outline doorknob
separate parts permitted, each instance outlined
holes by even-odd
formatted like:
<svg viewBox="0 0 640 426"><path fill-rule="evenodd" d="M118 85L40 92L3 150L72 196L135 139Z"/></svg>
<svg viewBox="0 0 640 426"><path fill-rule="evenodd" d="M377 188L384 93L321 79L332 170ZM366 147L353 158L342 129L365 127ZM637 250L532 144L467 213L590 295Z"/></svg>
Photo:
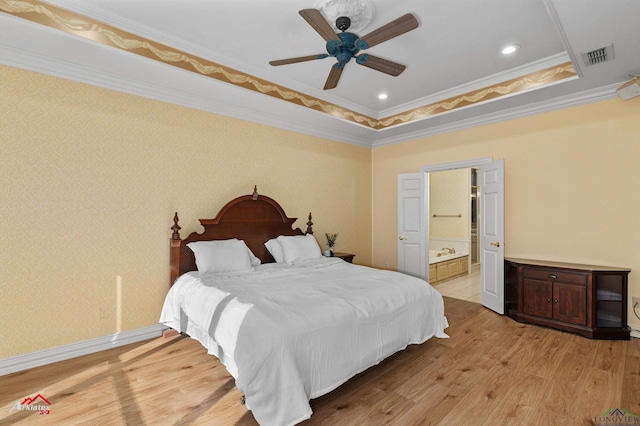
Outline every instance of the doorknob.
<svg viewBox="0 0 640 426"><path fill-rule="evenodd" d="M490 243L491 245L496 247L500 247L500 242L494 242Z"/></svg>
<svg viewBox="0 0 640 426"><path fill-rule="evenodd" d="M399 239L400 240L405 240L408 238L404 236L400 236Z"/></svg>

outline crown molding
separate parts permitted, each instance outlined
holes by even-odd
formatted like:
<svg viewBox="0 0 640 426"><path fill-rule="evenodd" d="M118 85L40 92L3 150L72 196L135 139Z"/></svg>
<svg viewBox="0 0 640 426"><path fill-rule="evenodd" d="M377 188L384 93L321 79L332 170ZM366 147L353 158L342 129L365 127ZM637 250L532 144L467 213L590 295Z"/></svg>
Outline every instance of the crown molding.
<svg viewBox="0 0 640 426"><path fill-rule="evenodd" d="M373 134L365 138L348 137L344 134L333 129L303 124L267 113L185 93L150 84L127 80L99 69L72 64L55 58L27 52L0 44L0 63L75 81L196 109L318 137L369 148L382 146L464 129L558 109L614 98L616 89L620 83L531 104L452 123L387 138L376 138Z"/></svg>
<svg viewBox="0 0 640 426"><path fill-rule="evenodd" d="M255 76L260 75L276 84L286 85L289 89L306 94L362 115L370 117L375 117L379 111L368 108L356 103L345 100L323 90L293 81L279 82L279 74L269 72L265 74L265 70L257 68L249 64L223 54L193 41L168 36L167 32L157 30L128 19L96 6L90 2L78 2L74 0L49 0L49 4L66 9L84 16L99 17L100 21L149 40L164 44L178 50L193 54L241 71L246 74Z"/></svg>
<svg viewBox="0 0 640 426"><path fill-rule="evenodd" d="M436 135L494 123L528 116L537 114L611 99L616 97L615 91L619 84L619 83L605 86L555 98L512 108L493 113L483 115L449 124L429 128L392 137L379 139L372 143L372 148L399 143Z"/></svg>
<svg viewBox="0 0 640 426"><path fill-rule="evenodd" d="M506 81L516 79L546 69L558 66L570 61L569 57L564 51L555 55L502 72L480 79L469 82L413 101L384 110L379 113L377 118L380 119L399 114L447 99L459 96L488 87L500 84Z"/></svg>
<svg viewBox="0 0 640 426"><path fill-rule="evenodd" d="M584 75L584 72L582 62L578 60L578 56L574 53L570 43L554 5L552 0L542 0L561 41L567 52L567 54L573 64L577 74L581 79Z"/></svg>
<svg viewBox="0 0 640 426"><path fill-rule="evenodd" d="M230 104L223 101L218 101L208 98L196 96L145 82L127 80L103 70L70 63L56 58L35 54L0 44L0 63L7 65L74 81L147 98L200 110L242 120L279 128L313 136L364 147L371 147L370 143L356 138L350 138L332 129L309 125L285 118L278 115Z"/></svg>
<svg viewBox="0 0 640 426"><path fill-rule="evenodd" d="M93 44L97 42L100 47L110 49L110 54L123 53L134 53L135 57L129 57L132 63L121 61L120 67L130 68L132 64L142 65L139 59L146 59L219 82L271 97L326 114L330 120L316 120L305 114L309 126L315 127L314 134L318 128L340 128L344 126L333 126L331 121L336 119L374 130L382 130L472 106L481 104L575 78L575 71L571 62L557 63L565 58L561 54L501 73L460 86L443 94L460 93L455 96L422 105L379 119L349 109L345 107L275 83L165 45L92 18L36 0L9 3L5 0L0 0L3 11L8 15L22 18L29 22L42 25L48 30L53 29L65 36L80 36L69 45L84 46L80 40ZM228 90L219 90L225 93L222 97L230 106L244 111L251 102L243 103L239 100L247 96ZM287 113L293 111L284 106L279 112L285 117L280 122L296 120L297 113ZM44 57L49 53L37 45L24 43L32 53L39 51ZM274 110L262 100L257 102L267 111L262 116L271 115ZM147 79L121 76L125 79L136 79L141 84ZM543 69L539 68L549 64L554 65ZM187 76L184 80L195 81ZM418 105L413 102L404 105ZM285 123L288 129L292 125ZM84 64L87 68L93 65ZM156 85L163 85L156 81Z"/></svg>

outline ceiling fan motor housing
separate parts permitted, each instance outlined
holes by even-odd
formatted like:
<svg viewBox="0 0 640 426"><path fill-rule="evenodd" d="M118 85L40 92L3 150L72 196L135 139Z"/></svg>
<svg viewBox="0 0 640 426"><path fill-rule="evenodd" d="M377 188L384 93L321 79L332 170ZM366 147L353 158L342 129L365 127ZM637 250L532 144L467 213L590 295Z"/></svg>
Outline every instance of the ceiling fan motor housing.
<svg viewBox="0 0 640 426"><path fill-rule="evenodd" d="M341 43L333 40L327 41L326 48L329 55L335 57L340 63L345 64L352 58L356 56L359 50L354 44L359 37L355 34L347 32L343 32L337 34L341 41Z"/></svg>

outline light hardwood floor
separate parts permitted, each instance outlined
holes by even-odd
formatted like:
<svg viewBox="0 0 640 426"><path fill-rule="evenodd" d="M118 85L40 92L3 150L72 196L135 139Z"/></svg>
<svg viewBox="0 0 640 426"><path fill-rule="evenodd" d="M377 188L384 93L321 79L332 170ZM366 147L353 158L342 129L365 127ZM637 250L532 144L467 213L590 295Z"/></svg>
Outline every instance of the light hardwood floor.
<svg viewBox="0 0 640 426"><path fill-rule="evenodd" d="M640 340L622 341L596 341L570 334L531 325L520 324L490 311L476 303L445 297L450 339L432 339L421 345L413 345L352 379L334 391L311 402L314 414L304 425L541 425L587 425L611 408L621 408L640 415ZM160 338L5 376L0 378L0 424L114 425L256 425L253 417L240 402L241 395L227 371L195 341L181 336L167 339ZM11 410L16 401L41 393L51 404L49 415Z"/></svg>

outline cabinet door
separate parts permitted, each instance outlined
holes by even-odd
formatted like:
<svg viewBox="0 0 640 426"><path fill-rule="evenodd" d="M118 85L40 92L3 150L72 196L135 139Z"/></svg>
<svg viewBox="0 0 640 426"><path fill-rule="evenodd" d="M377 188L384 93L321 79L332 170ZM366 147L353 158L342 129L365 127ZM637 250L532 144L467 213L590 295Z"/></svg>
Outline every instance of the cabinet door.
<svg viewBox="0 0 640 426"><path fill-rule="evenodd" d="M580 325L586 325L586 286L558 283L553 283L553 318L563 322Z"/></svg>
<svg viewBox="0 0 640 426"><path fill-rule="evenodd" d="M523 281L523 298L524 302L523 311L526 314L547 318L552 318L553 314L553 305L552 301L553 293L553 287L551 282L529 279L525 278Z"/></svg>
<svg viewBox="0 0 640 426"><path fill-rule="evenodd" d="M468 256L463 256L465 257L460 258L459 263L459 269L460 273L467 273L468 271Z"/></svg>
<svg viewBox="0 0 640 426"><path fill-rule="evenodd" d="M448 278L449 277L449 273L448 266L447 262L439 262L441 263L437 263L437 281L440 281Z"/></svg>
<svg viewBox="0 0 640 426"><path fill-rule="evenodd" d="M595 314L596 327L626 328L626 308L627 304L626 300L627 288L626 280L627 280L626 274L612 273L607 273L604 272L596 274L594 282L596 295L596 310Z"/></svg>
<svg viewBox="0 0 640 426"><path fill-rule="evenodd" d="M429 268L429 282L432 284L436 282L437 282L436 266L435 265L431 265Z"/></svg>
<svg viewBox="0 0 640 426"><path fill-rule="evenodd" d="M459 262L458 260L455 260L448 262L449 268L449 277L453 277L459 274Z"/></svg>

